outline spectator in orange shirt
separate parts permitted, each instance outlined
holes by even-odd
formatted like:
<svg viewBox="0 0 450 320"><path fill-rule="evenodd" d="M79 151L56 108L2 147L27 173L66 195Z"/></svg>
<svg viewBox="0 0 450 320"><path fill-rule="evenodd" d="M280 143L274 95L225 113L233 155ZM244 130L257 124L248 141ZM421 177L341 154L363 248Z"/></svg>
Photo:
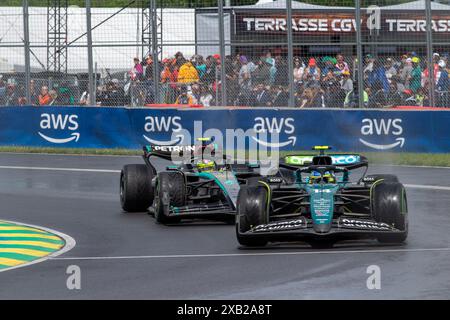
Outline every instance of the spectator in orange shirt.
<svg viewBox="0 0 450 320"><path fill-rule="evenodd" d="M38 97L39 103L39 105L49 105L52 101L53 100L50 94L47 86L42 86L41 89L41 93Z"/></svg>
<svg viewBox="0 0 450 320"><path fill-rule="evenodd" d="M175 95L175 91L177 87L176 84L177 79L175 74L172 69L173 68L171 60L166 58L162 62L164 67L161 73L161 86L162 90L161 94L164 103L168 103L169 104L174 102Z"/></svg>
<svg viewBox="0 0 450 320"><path fill-rule="evenodd" d="M171 60L166 58L167 59L163 59L162 64L163 62L163 70L161 73L161 83L163 83L174 84L176 81L177 80L175 75L173 71L172 70L172 62Z"/></svg>

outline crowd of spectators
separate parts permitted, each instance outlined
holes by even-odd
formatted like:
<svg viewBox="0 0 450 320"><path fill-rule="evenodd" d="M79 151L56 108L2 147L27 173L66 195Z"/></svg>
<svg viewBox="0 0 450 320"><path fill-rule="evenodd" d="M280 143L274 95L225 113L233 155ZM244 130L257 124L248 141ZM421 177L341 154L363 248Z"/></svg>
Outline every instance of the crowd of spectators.
<svg viewBox="0 0 450 320"><path fill-rule="evenodd" d="M359 100L356 65L358 65L356 57L347 57L343 55L314 57L297 57L291 62L281 55L273 56L270 50L262 54L251 57L240 54L224 57L227 99L226 106L287 107L289 99L289 63L293 64L295 103L296 108L332 108L359 107ZM96 103L100 106L142 106L150 104L170 104L214 106L220 103L222 86L221 75L221 56L216 54L208 56L194 55L188 58L180 52L159 62L155 71L155 63L150 56L142 61L138 58L134 58L133 65L124 79L110 77L96 90ZM364 88L363 97L364 107L387 107L403 105L429 106L430 86L427 59L413 52L397 57L365 55L363 64ZM449 107L449 54L433 53L433 74L436 106ZM31 105L88 104L89 94L80 92L80 97L66 97L61 90L57 91L44 85L38 88L32 80L31 87ZM9 105L26 104L23 89L7 83L0 78L0 105ZM159 97L154 96L155 74L159 85Z"/></svg>
<svg viewBox="0 0 450 320"><path fill-rule="evenodd" d="M198 55L194 55L190 59L186 59L182 53L178 52L174 57L163 59L158 66L158 71L159 94L158 98L154 98L154 63L151 57L146 58L142 63L138 58L134 59L133 67L129 72L129 77L130 81L125 84L125 96L128 92L131 97L131 104L135 106L150 104L182 104L212 106L216 104L216 99L220 84L220 57L216 55L204 58Z"/></svg>
<svg viewBox="0 0 450 320"><path fill-rule="evenodd" d="M34 79L31 79L30 84L30 102L27 101L24 83L15 81L11 82L5 81L2 75L0 75L0 106L14 106L29 105L40 106L77 105L76 93L69 87L55 87L50 89L48 85L42 84L46 82L45 79L41 79L37 82L41 83L39 86Z"/></svg>
<svg viewBox="0 0 450 320"><path fill-rule="evenodd" d="M193 55L188 59L179 51L174 57L166 58L159 62L159 97L155 100L153 87L154 83L153 60L149 57L142 62L135 57L133 67L129 72L130 78L121 96L130 91L132 105L136 106L155 103L201 105L208 107L216 105L220 100L222 87L221 74L221 58L218 54L209 56ZM339 54L335 56L311 57L295 57L293 62L293 72L295 99L295 105L299 108L318 108L323 107L332 108L359 107L358 87L356 71L357 62L355 57L349 57ZM425 106L429 104L429 79L426 59L419 57L414 51L398 57L375 57L369 54L364 57L364 90L363 95L364 107L389 107L401 105ZM289 95L289 67L287 59L279 55L273 57L270 50L259 56L249 57L244 55L226 56L224 61L226 81L227 99L226 106L284 107L288 105ZM449 55L434 53L433 57L436 105L444 107L449 105L449 93L450 87L448 63ZM99 102L103 105L109 105L108 100Z"/></svg>

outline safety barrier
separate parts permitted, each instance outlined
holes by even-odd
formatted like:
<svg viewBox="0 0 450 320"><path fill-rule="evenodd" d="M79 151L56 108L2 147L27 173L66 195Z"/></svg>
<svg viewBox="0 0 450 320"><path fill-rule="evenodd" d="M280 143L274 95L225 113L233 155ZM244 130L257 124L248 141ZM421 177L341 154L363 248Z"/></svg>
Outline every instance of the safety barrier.
<svg viewBox="0 0 450 320"><path fill-rule="evenodd" d="M450 152L450 111L360 110L346 110L312 109L308 110L288 109L258 109L254 108L232 109L193 109L143 108L139 109L82 107L0 107L0 145L12 146L91 148L119 148L136 149L146 144L193 143L195 137L212 135L225 137L230 135L241 136L247 132L247 140L262 147L279 147L283 150L307 150L313 145L331 145L338 151L382 151L405 152L430 152L437 153ZM270 133L279 135L277 141ZM224 146L230 148L230 143L224 142Z"/></svg>

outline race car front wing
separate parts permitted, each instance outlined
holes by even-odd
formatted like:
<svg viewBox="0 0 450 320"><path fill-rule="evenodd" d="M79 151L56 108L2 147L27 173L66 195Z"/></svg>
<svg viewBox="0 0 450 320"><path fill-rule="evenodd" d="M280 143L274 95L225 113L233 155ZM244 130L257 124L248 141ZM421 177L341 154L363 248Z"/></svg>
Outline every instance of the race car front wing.
<svg viewBox="0 0 450 320"><path fill-rule="evenodd" d="M227 204L193 204L189 205L180 207L176 207L170 206L168 214L170 216L182 216L186 217L191 216L200 216L213 215L220 214L235 215L235 211Z"/></svg>
<svg viewBox="0 0 450 320"><path fill-rule="evenodd" d="M330 232L320 233L314 230L312 220L304 217L300 217L290 220L284 220L271 222L267 224L259 225L244 233L240 232L240 236L257 237L267 238L272 241L285 241L291 239L296 240L302 238L315 238L319 239L339 237L344 238L348 236L350 238L361 237L359 238L375 237L380 234L393 233L399 233L404 232L393 227L388 224L368 219L358 219L345 217L341 217L333 220Z"/></svg>

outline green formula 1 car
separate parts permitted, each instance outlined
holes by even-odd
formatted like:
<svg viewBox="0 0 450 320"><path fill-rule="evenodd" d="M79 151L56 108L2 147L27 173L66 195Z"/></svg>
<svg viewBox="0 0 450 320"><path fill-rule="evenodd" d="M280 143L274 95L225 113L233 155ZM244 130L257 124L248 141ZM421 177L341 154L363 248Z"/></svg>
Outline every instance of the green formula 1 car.
<svg viewBox="0 0 450 320"><path fill-rule="evenodd" d="M203 139L203 145L171 146L144 146L144 164L127 165L122 169L120 181L120 197L123 210L127 212L140 211L148 211L154 215L156 221L160 223L175 223L183 219L202 218L227 221L234 224L235 219L237 198L241 185L246 183L248 178L260 177L258 164L227 164L225 160L222 165L213 160L203 158L202 153L210 147L208 154L214 154L216 146L207 139ZM178 154L189 154L190 158L185 163L167 166L158 173L151 159L158 158L171 161L174 152Z"/></svg>
<svg viewBox="0 0 450 320"><path fill-rule="evenodd" d="M396 176L383 174L377 175L367 175L368 161L364 156L353 154L325 154L326 146L314 147L321 153L314 156L288 156L281 159L278 171L275 175L262 178L255 184L242 187L238 194L236 230L238 243L247 246L263 246L272 241L286 241L305 240L311 243L330 246L338 239L374 238L383 243L400 243L405 241L408 231L407 199L405 189ZM350 171L362 168L362 176L355 182L349 181Z"/></svg>

